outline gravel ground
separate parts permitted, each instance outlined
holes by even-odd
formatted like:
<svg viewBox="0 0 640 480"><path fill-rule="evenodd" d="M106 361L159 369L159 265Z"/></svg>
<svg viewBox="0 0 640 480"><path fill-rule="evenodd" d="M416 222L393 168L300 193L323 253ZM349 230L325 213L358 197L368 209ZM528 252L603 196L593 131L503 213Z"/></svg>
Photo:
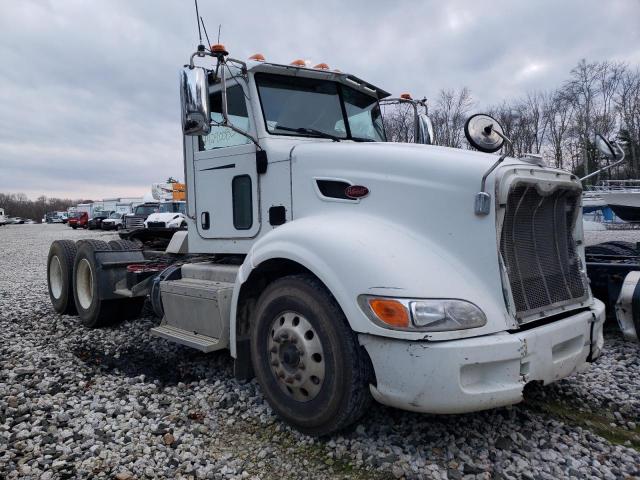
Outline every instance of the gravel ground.
<svg viewBox="0 0 640 480"><path fill-rule="evenodd" d="M232 363L227 353L204 354L157 339L146 333L156 320L149 317L98 330L83 329L74 317L56 315L49 304L46 283L46 258L50 242L56 238L113 237L109 234L75 231L59 225L20 225L0 227L0 328L3 334L0 344L0 479L100 478L125 479L172 478L447 478L456 479L523 478L527 479L580 478L640 478L640 347L623 341L614 331L607 334L604 356L586 372L546 387L532 386L519 406L466 415L436 416L407 413L376 405L358 425L336 437L320 440L301 435L276 419L255 382L237 382L232 375ZM617 232L605 232L607 239L620 238Z"/></svg>

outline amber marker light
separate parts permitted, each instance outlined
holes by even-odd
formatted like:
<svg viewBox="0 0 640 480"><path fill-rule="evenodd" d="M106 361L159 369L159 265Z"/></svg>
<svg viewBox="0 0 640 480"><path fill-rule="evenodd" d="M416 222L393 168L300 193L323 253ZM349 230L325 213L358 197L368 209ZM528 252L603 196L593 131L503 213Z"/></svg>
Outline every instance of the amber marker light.
<svg viewBox="0 0 640 480"><path fill-rule="evenodd" d="M403 99L408 100L412 100L411 94L407 93L404 93L400 95L400 98Z"/></svg>
<svg viewBox="0 0 640 480"><path fill-rule="evenodd" d="M369 305L371 309L381 321L393 327L407 328L409 325L409 314L407 309L403 304L396 300L383 298L374 298L369 300Z"/></svg>
<svg viewBox="0 0 640 480"><path fill-rule="evenodd" d="M305 61L301 59L297 59L290 63L292 64L289 65L300 67L305 67L306 65Z"/></svg>
<svg viewBox="0 0 640 480"><path fill-rule="evenodd" d="M319 63L313 67L314 69L329 70L330 67L325 63Z"/></svg>
<svg viewBox="0 0 640 480"><path fill-rule="evenodd" d="M251 60L263 62L265 61L265 59L264 55L260 53L257 53L249 57L249 60Z"/></svg>
<svg viewBox="0 0 640 480"><path fill-rule="evenodd" d="M212 53L217 54L228 55L228 52L223 44L215 44L211 45L210 49Z"/></svg>

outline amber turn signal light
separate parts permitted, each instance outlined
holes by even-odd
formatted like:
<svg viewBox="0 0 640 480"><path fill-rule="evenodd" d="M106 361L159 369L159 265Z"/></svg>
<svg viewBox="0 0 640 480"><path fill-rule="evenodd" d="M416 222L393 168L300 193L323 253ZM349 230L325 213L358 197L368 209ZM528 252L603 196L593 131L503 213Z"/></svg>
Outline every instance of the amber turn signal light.
<svg viewBox="0 0 640 480"><path fill-rule="evenodd" d="M289 65L300 67L305 67L306 65L305 61L301 59L297 59L290 63L292 64Z"/></svg>
<svg viewBox="0 0 640 480"><path fill-rule="evenodd" d="M369 306L376 316L383 322L393 327L407 328L409 325L409 314L407 308L400 302L396 300L380 298L369 299Z"/></svg>
<svg viewBox="0 0 640 480"><path fill-rule="evenodd" d="M260 53L257 53L249 57L249 60L259 61L264 62L265 60L265 59L264 55Z"/></svg>

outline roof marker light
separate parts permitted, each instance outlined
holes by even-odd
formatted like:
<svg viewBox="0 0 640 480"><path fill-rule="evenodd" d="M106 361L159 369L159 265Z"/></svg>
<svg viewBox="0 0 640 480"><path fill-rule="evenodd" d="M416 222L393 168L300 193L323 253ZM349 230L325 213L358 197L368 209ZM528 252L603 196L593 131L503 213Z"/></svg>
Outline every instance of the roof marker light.
<svg viewBox="0 0 640 480"><path fill-rule="evenodd" d="M228 55L228 52L223 44L215 44L211 45L210 49L212 53L217 54Z"/></svg>
<svg viewBox="0 0 640 480"><path fill-rule="evenodd" d="M325 63L319 63L313 67L314 69L329 70L330 67Z"/></svg>
<svg viewBox="0 0 640 480"><path fill-rule="evenodd" d="M263 62L265 61L265 59L264 55L260 53L257 53L249 57L249 60L251 60Z"/></svg>
<svg viewBox="0 0 640 480"><path fill-rule="evenodd" d="M407 93L402 93L400 96L401 99L410 100L412 100L412 98L411 94Z"/></svg>
<svg viewBox="0 0 640 480"><path fill-rule="evenodd" d="M306 64L304 60L300 59L297 59L290 63L292 64L289 65L300 67L306 67Z"/></svg>

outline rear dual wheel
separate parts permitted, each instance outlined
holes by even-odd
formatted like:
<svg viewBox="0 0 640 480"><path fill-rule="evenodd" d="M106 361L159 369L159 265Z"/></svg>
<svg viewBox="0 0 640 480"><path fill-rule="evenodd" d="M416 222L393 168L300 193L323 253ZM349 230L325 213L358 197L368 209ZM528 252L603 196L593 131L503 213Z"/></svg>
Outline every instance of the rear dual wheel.
<svg viewBox="0 0 640 480"><path fill-rule="evenodd" d="M93 328L107 325L117 320L135 318L139 316L144 305L145 297L104 300L100 298L99 286L98 267L95 257L96 250L111 250L111 246L102 240L87 239L76 242L65 240L54 241L51 246L48 258L47 268L48 288L51 301L55 311L59 313L72 315L77 313L81 321L85 326ZM127 248L118 248L122 250Z"/></svg>
<svg viewBox="0 0 640 480"><path fill-rule="evenodd" d="M110 244L99 240L85 240L80 242L74 264L73 291L79 318L84 325L90 328L102 327L123 319L137 318L142 310L145 298L102 299L99 289L98 265L95 258L95 250L111 250Z"/></svg>
<svg viewBox="0 0 640 480"><path fill-rule="evenodd" d="M47 266L48 289L51 302L55 311L61 314L65 314L72 315L76 313L75 303L71 286L73 278L73 271L74 261L77 251L75 242L68 240L57 240L52 243L48 256Z"/></svg>

